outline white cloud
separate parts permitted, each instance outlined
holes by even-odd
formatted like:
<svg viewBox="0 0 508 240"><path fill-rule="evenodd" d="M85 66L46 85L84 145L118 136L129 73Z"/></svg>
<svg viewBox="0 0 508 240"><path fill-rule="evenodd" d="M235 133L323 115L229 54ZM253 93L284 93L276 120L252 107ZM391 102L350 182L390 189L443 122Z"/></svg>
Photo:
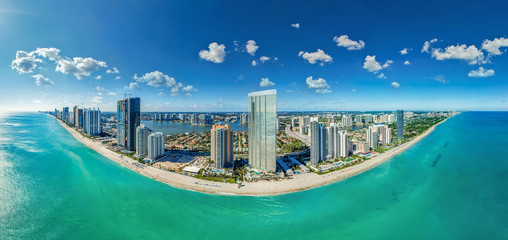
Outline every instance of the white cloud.
<svg viewBox="0 0 508 240"><path fill-rule="evenodd" d="M411 49L405 48L401 50L398 52L402 55L405 55L409 53L407 52Z"/></svg>
<svg viewBox="0 0 508 240"><path fill-rule="evenodd" d="M176 80L172 77L166 75L159 71L154 71L149 73L145 73L142 77L138 77L136 73L133 78L138 82L145 83L150 86L157 87L165 86L168 87L172 87L176 84Z"/></svg>
<svg viewBox="0 0 508 240"><path fill-rule="evenodd" d="M41 74L37 74L32 76L37 81L35 82L37 86L41 86L42 85L47 87L53 85L54 83L49 79L45 77Z"/></svg>
<svg viewBox="0 0 508 240"><path fill-rule="evenodd" d="M271 81L267 78L262 78L260 83L260 87L265 87L274 86L275 84L275 83Z"/></svg>
<svg viewBox="0 0 508 240"><path fill-rule="evenodd" d="M93 97L91 101L94 102L101 103L103 98L104 97L96 96L94 97Z"/></svg>
<svg viewBox="0 0 508 240"><path fill-rule="evenodd" d="M333 58L325 53L324 52L323 50L319 49L318 48L316 52L310 52L312 53L300 51L298 55L308 61L309 63L314 64L318 62L322 62L319 64L323 65L327 62L332 62Z"/></svg>
<svg viewBox="0 0 508 240"><path fill-rule="evenodd" d="M300 28L300 24L298 23L294 23L296 24L291 24L291 27L298 29Z"/></svg>
<svg viewBox="0 0 508 240"><path fill-rule="evenodd" d="M37 48L35 51L38 55L43 57L45 58L49 58L50 60L54 60L61 57L59 56L60 50L55 48Z"/></svg>
<svg viewBox="0 0 508 240"><path fill-rule="evenodd" d="M386 79L387 77L383 74L385 73L381 73L376 77L382 79Z"/></svg>
<svg viewBox="0 0 508 240"><path fill-rule="evenodd" d="M261 56L259 60L260 60L261 63L265 63L264 62L269 60L272 58L265 56Z"/></svg>
<svg viewBox="0 0 508 240"><path fill-rule="evenodd" d="M139 86L137 82L131 82L129 85L124 87L124 89L132 90L139 89Z"/></svg>
<svg viewBox="0 0 508 240"><path fill-rule="evenodd" d="M360 40L356 41L349 39L349 36L347 35L342 35L339 37L335 36L333 39L337 44L337 46L342 47L346 47L348 51L349 50L360 50L365 47L365 45L364 41Z"/></svg>
<svg viewBox="0 0 508 240"><path fill-rule="evenodd" d="M190 97L191 96L193 95L189 92L190 93L186 93L185 95Z"/></svg>
<svg viewBox="0 0 508 240"><path fill-rule="evenodd" d="M449 82L446 80L446 76L442 75L438 75L434 77L433 80L440 82L444 84L446 84Z"/></svg>
<svg viewBox="0 0 508 240"><path fill-rule="evenodd" d="M36 104L40 104L43 103L39 100L33 100L32 102Z"/></svg>
<svg viewBox="0 0 508 240"><path fill-rule="evenodd" d="M252 66L256 66L258 64L256 60L253 60L251 64Z"/></svg>
<svg viewBox="0 0 508 240"><path fill-rule="evenodd" d="M486 77L493 76L495 73L495 71L491 69L484 69L483 67L479 67L479 69L477 70L473 70L468 73L468 76L471 77Z"/></svg>
<svg viewBox="0 0 508 240"><path fill-rule="evenodd" d="M115 79L116 80L122 79L121 78L120 76L116 76Z"/></svg>
<svg viewBox="0 0 508 240"><path fill-rule="evenodd" d="M199 57L204 60L216 63L220 63L224 62L225 56L226 54L225 49L225 45L216 43L217 42L214 42L209 44L209 50L201 50L199 53Z"/></svg>
<svg viewBox="0 0 508 240"><path fill-rule="evenodd" d="M482 44L482 49L486 50L489 53L493 55L501 55L502 53L500 50L501 47L508 47L508 38L500 37L502 38L495 38L494 40L490 40L486 39Z"/></svg>
<svg viewBox="0 0 508 240"><path fill-rule="evenodd" d="M101 77L103 76L99 75L95 77L96 80L100 80L103 78Z"/></svg>
<svg viewBox="0 0 508 240"><path fill-rule="evenodd" d="M247 53L248 53L253 56L255 55L255 53L259 47L260 46L257 46L255 41L254 40L251 40L247 41L246 45L246 49Z"/></svg>
<svg viewBox="0 0 508 240"><path fill-rule="evenodd" d="M118 95L116 93L112 92L108 92L107 95L109 95L113 96Z"/></svg>
<svg viewBox="0 0 508 240"><path fill-rule="evenodd" d="M392 82L391 85L392 86L396 88L399 88L400 86L401 85L397 82Z"/></svg>
<svg viewBox="0 0 508 240"><path fill-rule="evenodd" d="M100 86L97 86L96 89L98 91L106 91L106 89Z"/></svg>
<svg viewBox="0 0 508 240"><path fill-rule="evenodd" d="M33 52L28 53L28 52L18 50L16 54L16 59L12 61L11 66L11 68L17 70L20 74L25 73L30 73L37 67L37 63L43 61L41 60L36 58Z"/></svg>
<svg viewBox="0 0 508 240"><path fill-rule="evenodd" d="M325 79L321 78L315 79L312 78L312 76L310 76L306 79L306 83L309 89L316 89L316 93L320 93L322 94L331 92L331 90L329 90L330 86L328 84Z"/></svg>
<svg viewBox="0 0 508 240"><path fill-rule="evenodd" d="M184 91L190 92L191 91L197 91L197 89L190 85L188 85L184 87L181 89Z"/></svg>
<svg viewBox="0 0 508 240"><path fill-rule="evenodd" d="M119 74L120 73L118 69L115 67L112 68L114 69L108 69L106 72L106 73L111 74Z"/></svg>
<svg viewBox="0 0 508 240"><path fill-rule="evenodd" d="M404 65L410 65L410 63L407 59L404 63Z"/></svg>
<svg viewBox="0 0 508 240"><path fill-rule="evenodd" d="M430 52L428 51L430 47L431 43L434 43L438 41L438 40L439 39L435 38L429 41L425 41L424 46L422 48L421 52L428 52L426 53Z"/></svg>
<svg viewBox="0 0 508 240"><path fill-rule="evenodd" d="M376 73L381 70L390 66L393 62L392 60L387 60L382 66L378 61L377 63L375 54L374 56L367 55L364 63L363 68L370 72Z"/></svg>
<svg viewBox="0 0 508 240"><path fill-rule="evenodd" d="M106 62L96 60L92 58L88 58L74 57L73 59L65 58L57 59L56 62L57 65L55 71L60 72L66 74L73 74L76 78L80 80L84 78L89 76L92 72L96 71L102 67L107 67Z"/></svg>
<svg viewBox="0 0 508 240"><path fill-rule="evenodd" d="M484 55L481 50L476 48L476 46L472 45L468 47L464 44L460 45L446 47L444 51L441 49L432 49L432 57L438 60L456 59L460 60L464 60L471 64L475 64L480 63L484 59Z"/></svg>

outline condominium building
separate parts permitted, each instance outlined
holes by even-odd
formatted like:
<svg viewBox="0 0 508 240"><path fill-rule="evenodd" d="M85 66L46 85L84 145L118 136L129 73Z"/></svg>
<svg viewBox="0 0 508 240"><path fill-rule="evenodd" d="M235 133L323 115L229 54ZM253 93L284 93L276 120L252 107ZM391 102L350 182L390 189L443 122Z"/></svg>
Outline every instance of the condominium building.
<svg viewBox="0 0 508 240"><path fill-rule="evenodd" d="M321 124L316 121L312 121L311 123L310 130L311 150L310 157L311 165L316 165L320 162L326 159L327 153L327 139L328 141L327 135L327 131L325 127Z"/></svg>
<svg viewBox="0 0 508 240"><path fill-rule="evenodd" d="M118 121L117 128L118 132L117 136L118 144L124 147L130 151L134 151L136 146L136 129L140 124L140 98L136 97L134 98L130 98L119 100L117 103L117 117Z"/></svg>
<svg viewBox="0 0 508 240"><path fill-rule="evenodd" d="M377 127L373 126L370 126L366 131L366 140L369 145L369 147L374 148L376 148L378 145L379 136L377 131Z"/></svg>
<svg viewBox="0 0 508 240"><path fill-rule="evenodd" d="M162 132L156 132L151 134L150 134L148 138L148 158L152 160L152 161L155 160L161 156L164 155L165 149L164 140L164 136Z"/></svg>
<svg viewBox="0 0 508 240"><path fill-rule="evenodd" d="M345 127L352 127L352 117L348 115L343 115L342 120L342 126Z"/></svg>
<svg viewBox="0 0 508 240"><path fill-rule="evenodd" d="M97 109L85 108L83 112L83 120L84 118L83 125L83 130L86 134L91 135L98 135L102 133L101 120L101 113L99 109Z"/></svg>
<svg viewBox="0 0 508 240"><path fill-rule="evenodd" d="M136 155L139 157L143 157L147 156L148 152L148 138L151 131L150 129L143 124L139 124L141 125L136 128L136 140L137 138L136 145Z"/></svg>
<svg viewBox="0 0 508 240"><path fill-rule="evenodd" d="M277 119L276 104L277 94L276 90L268 90L266 91L262 91L249 93L248 97L249 99L248 105L249 109L248 121L249 141L249 164L250 166L259 170L274 172L276 169L276 134L277 128L276 123Z"/></svg>
<svg viewBox="0 0 508 240"><path fill-rule="evenodd" d="M404 114L403 110L397 110L396 114L397 118L396 122L397 132L397 138L403 138L404 134Z"/></svg>
<svg viewBox="0 0 508 240"><path fill-rule="evenodd" d="M215 163L215 168L219 169L223 169L226 164L234 162L233 147L234 140L233 137L233 133L229 124L224 125L214 124L211 130L211 158Z"/></svg>

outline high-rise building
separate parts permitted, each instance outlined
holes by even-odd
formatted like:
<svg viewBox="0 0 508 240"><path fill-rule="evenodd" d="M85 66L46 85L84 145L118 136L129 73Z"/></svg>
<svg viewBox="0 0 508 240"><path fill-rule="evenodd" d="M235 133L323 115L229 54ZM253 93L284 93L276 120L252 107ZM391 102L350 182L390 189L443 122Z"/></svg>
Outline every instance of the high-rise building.
<svg viewBox="0 0 508 240"><path fill-rule="evenodd" d="M328 152L327 159L332 160L338 157L339 155L339 147L340 149L339 143L340 139L339 138L339 127L335 124L331 124L328 128L328 141L327 139L328 147Z"/></svg>
<svg viewBox="0 0 508 240"><path fill-rule="evenodd" d="M291 118L291 126L292 128L296 127L296 119L295 118Z"/></svg>
<svg viewBox="0 0 508 240"><path fill-rule="evenodd" d="M386 125L382 124L378 124L376 125L379 139L379 142L384 145L389 144L391 144L391 129Z"/></svg>
<svg viewBox="0 0 508 240"><path fill-rule="evenodd" d="M165 149L164 140L164 136L162 132L156 132L151 134L150 134L148 138L148 158L152 160L152 161L155 160L161 156L164 155Z"/></svg>
<svg viewBox="0 0 508 240"><path fill-rule="evenodd" d="M357 123L361 123L362 121L362 115L358 114L356 115L355 116L355 122Z"/></svg>
<svg viewBox="0 0 508 240"><path fill-rule="evenodd" d="M338 140L339 145L339 149L338 156L341 157L348 157L349 155L349 144L347 131L344 130L339 132L339 142Z"/></svg>
<svg viewBox="0 0 508 240"><path fill-rule="evenodd" d="M373 115L371 114L364 114L365 122L367 124L373 122Z"/></svg>
<svg viewBox="0 0 508 240"><path fill-rule="evenodd" d="M316 121L312 121L311 123L310 130L311 150L310 157L311 165L316 165L321 161L325 160L325 159L327 155L327 132L325 127L321 124L320 124Z"/></svg>
<svg viewBox="0 0 508 240"><path fill-rule="evenodd" d="M117 127L118 133L117 138L119 146L124 146L127 150L134 151L136 146L135 147L136 139L136 129L140 124L140 98L136 97L134 98L130 98L119 100L117 103L117 115L118 123Z"/></svg>
<svg viewBox="0 0 508 240"><path fill-rule="evenodd" d="M372 148L376 148L378 145L379 136L377 131L377 127L375 126L370 126L366 131L366 140L370 147Z"/></svg>
<svg viewBox="0 0 508 240"><path fill-rule="evenodd" d="M150 133L151 130L143 124L139 124L141 125L136 128L136 140L137 138L136 145L136 155L139 157L143 157L147 156L148 152L148 137Z"/></svg>
<svg viewBox="0 0 508 240"><path fill-rule="evenodd" d="M62 113L62 117L61 117L63 121L69 123L69 107L63 107Z"/></svg>
<svg viewBox="0 0 508 240"><path fill-rule="evenodd" d="M212 116L208 114L199 114L198 118L199 120L199 124L204 125L211 125L212 123Z"/></svg>
<svg viewBox="0 0 508 240"><path fill-rule="evenodd" d="M241 125L242 124L247 124L248 122L248 114L246 113L242 113L240 116Z"/></svg>
<svg viewBox="0 0 508 240"><path fill-rule="evenodd" d="M74 112L74 117L75 127L78 128L83 128L84 122L84 114L83 109L79 108L75 110L77 112Z"/></svg>
<svg viewBox="0 0 508 240"><path fill-rule="evenodd" d="M101 111L98 109L85 108L83 112L83 130L86 134L91 135L98 135L102 133L101 118Z"/></svg>
<svg viewBox="0 0 508 240"><path fill-rule="evenodd" d="M342 126L345 127L352 127L352 117L348 115L343 115L342 120Z"/></svg>
<svg viewBox="0 0 508 240"><path fill-rule="evenodd" d="M223 169L226 163L230 163L233 162L233 144L234 142L233 137L233 133L229 124L223 126L218 124L213 124L211 131L211 158L215 163L215 168L219 169Z"/></svg>
<svg viewBox="0 0 508 240"><path fill-rule="evenodd" d="M397 118L396 122L397 132L397 138L402 139L404 135L404 114L403 110L397 110L396 114Z"/></svg>
<svg viewBox="0 0 508 240"><path fill-rule="evenodd" d="M265 91L253 92L248 94L249 100L249 117L248 121L249 141L249 165L260 170L265 171L275 172L276 168L276 133L277 129L276 122L277 118L276 105L277 94L276 90L267 90Z"/></svg>
<svg viewBox="0 0 508 240"><path fill-rule="evenodd" d="M73 109L73 113L74 117L73 115L73 121L72 123L76 128L78 124L78 117L75 115L77 115L77 111L78 107L76 106L74 106Z"/></svg>

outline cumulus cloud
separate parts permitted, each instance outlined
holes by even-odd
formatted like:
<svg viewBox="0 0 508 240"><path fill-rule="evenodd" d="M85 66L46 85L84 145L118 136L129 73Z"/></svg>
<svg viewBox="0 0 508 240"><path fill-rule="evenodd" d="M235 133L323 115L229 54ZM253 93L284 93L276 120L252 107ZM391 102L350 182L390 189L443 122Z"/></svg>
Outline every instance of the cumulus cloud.
<svg viewBox="0 0 508 240"><path fill-rule="evenodd" d="M293 23L295 24L291 24L291 27L298 29L300 28L300 24L298 23Z"/></svg>
<svg viewBox="0 0 508 240"><path fill-rule="evenodd" d="M60 72L66 74L73 74L76 78L80 80L86 77L90 76L91 73L97 70L102 67L107 67L106 63L102 61L99 61L89 57L89 58L74 57L74 59L66 58L57 59L56 62L57 65L55 71Z"/></svg>
<svg viewBox="0 0 508 240"><path fill-rule="evenodd" d="M111 74L119 74L120 73L118 69L115 67L112 68L114 69L108 69L106 72L106 73Z"/></svg>
<svg viewBox="0 0 508 240"><path fill-rule="evenodd" d="M265 87L274 86L275 84L275 83L271 81L267 78L262 78L260 83L260 87Z"/></svg>
<svg viewBox="0 0 508 240"><path fill-rule="evenodd" d="M468 73L468 76L471 77L487 77L492 76L496 73L495 72L493 69L484 69L483 67L479 67L479 69L477 70L473 70Z"/></svg>
<svg viewBox="0 0 508 240"><path fill-rule="evenodd" d="M37 48L35 51L38 55L51 60L55 60L55 59L59 58L59 56L60 50L56 48Z"/></svg>
<svg viewBox="0 0 508 240"><path fill-rule="evenodd" d="M446 84L449 82L446 80L446 76L442 75L438 75L434 77L433 80L440 82L444 84Z"/></svg>
<svg viewBox="0 0 508 240"><path fill-rule="evenodd" d="M318 48L316 52L306 52L300 51L298 55L299 56L308 61L309 63L314 64L318 62L320 62L320 65L324 66L324 63L331 62L332 62L333 58L325 53L324 52L323 50L319 49Z"/></svg>
<svg viewBox="0 0 508 240"><path fill-rule="evenodd" d="M375 54L374 56L367 55L364 62L363 68L370 72L376 73L381 70L390 66L393 62L392 60L387 60L382 66L378 61L377 63Z"/></svg>
<svg viewBox="0 0 508 240"><path fill-rule="evenodd" d="M104 97L98 96L94 96L96 97L93 97L91 101L94 102L101 103L103 98Z"/></svg>
<svg viewBox="0 0 508 240"><path fill-rule="evenodd" d="M346 47L348 51L349 50L360 50L365 47L365 45L364 41L360 40L356 41L349 39L349 36L347 35L342 35L339 37L335 36L333 39L337 44L337 46L342 47Z"/></svg>
<svg viewBox="0 0 508 240"><path fill-rule="evenodd" d="M138 77L135 73L134 78L137 82L146 83L147 83L147 85L155 87L159 87L163 86L170 87L174 86L176 84L176 80L174 78L162 73L163 72L157 71L152 71L154 72L146 73L140 77Z"/></svg>
<svg viewBox="0 0 508 240"><path fill-rule="evenodd" d="M256 60L253 60L251 63L252 66L256 66L258 64Z"/></svg>
<svg viewBox="0 0 508 240"><path fill-rule="evenodd" d="M106 89L100 86L97 86L96 89L98 91L106 91Z"/></svg>
<svg viewBox="0 0 508 240"><path fill-rule="evenodd" d="M460 60L464 60L471 64L476 64L482 62L484 58L483 52L474 45L468 46L464 44L455 46L454 45L446 47L444 51L441 49L432 49L432 57L438 60L456 59Z"/></svg>
<svg viewBox="0 0 508 240"><path fill-rule="evenodd" d="M112 92L108 92L107 95L109 95L113 96L118 95L116 93Z"/></svg>
<svg viewBox="0 0 508 240"><path fill-rule="evenodd" d="M265 56L261 56L259 60L261 61L259 62L265 63L263 62L268 61L272 58Z"/></svg>
<svg viewBox="0 0 508 240"><path fill-rule="evenodd" d="M386 79L387 77L383 74L385 73L381 73L376 77L382 79Z"/></svg>
<svg viewBox="0 0 508 240"><path fill-rule="evenodd" d="M216 43L217 42L214 42L209 44L209 50L201 50L199 53L199 57L204 60L216 63L223 63L226 55L225 49L225 45Z"/></svg>
<svg viewBox="0 0 508 240"><path fill-rule="evenodd" d="M37 86L46 86L46 87L50 86L54 84L51 80L45 77L41 74L38 74L31 76L37 81L35 82Z"/></svg>
<svg viewBox="0 0 508 240"><path fill-rule="evenodd" d="M184 91L190 92L193 91L197 91L197 89L190 85L188 85L184 87L181 89Z"/></svg>
<svg viewBox="0 0 508 240"><path fill-rule="evenodd" d="M255 41L254 40L251 40L247 41L246 45L246 49L247 53L248 53L253 56L255 55L255 53L259 47L260 46L257 46Z"/></svg>
<svg viewBox="0 0 508 240"><path fill-rule="evenodd" d="M133 90L139 89L139 86L137 82L131 82L129 85L124 87L124 89Z"/></svg>
<svg viewBox="0 0 508 240"><path fill-rule="evenodd" d="M11 68L16 70L17 71L21 74L26 73L30 73L37 67L37 63L42 61L41 59L37 59L35 56L34 52L27 52L19 50L18 50L16 54L16 59L12 61L11 66Z"/></svg>
<svg viewBox="0 0 508 240"><path fill-rule="evenodd" d="M122 79L121 78L120 76L116 76L115 79L116 80Z"/></svg>
<svg viewBox="0 0 508 240"><path fill-rule="evenodd" d="M395 88L399 88L400 86L401 85L397 82L392 82L391 85L392 86Z"/></svg>
<svg viewBox="0 0 508 240"><path fill-rule="evenodd" d="M401 50L398 52L402 55L405 55L409 53L407 52L411 49L405 48Z"/></svg>
<svg viewBox="0 0 508 240"><path fill-rule="evenodd" d="M429 41L425 41L424 46L422 48L421 52L427 52L428 54L431 43L434 43L438 41L438 40L439 39L435 38Z"/></svg>
<svg viewBox="0 0 508 240"><path fill-rule="evenodd" d="M501 37L503 38L495 38L494 40L490 40L486 39L482 44L482 49L486 50L489 54L496 55L501 55L502 53L500 50L501 47L508 47L508 38Z"/></svg>
<svg viewBox="0 0 508 240"><path fill-rule="evenodd" d="M101 77L103 76L99 75L95 77L96 80L100 80L103 78Z"/></svg>
<svg viewBox="0 0 508 240"><path fill-rule="evenodd" d="M329 90L330 86L328 84L325 79L321 78L315 79L314 80L312 76L310 76L306 79L306 83L309 89L316 89L316 93L320 93L323 94L331 92L331 90Z"/></svg>
<svg viewBox="0 0 508 240"><path fill-rule="evenodd" d="M404 65L410 65L411 64L407 59L404 63Z"/></svg>

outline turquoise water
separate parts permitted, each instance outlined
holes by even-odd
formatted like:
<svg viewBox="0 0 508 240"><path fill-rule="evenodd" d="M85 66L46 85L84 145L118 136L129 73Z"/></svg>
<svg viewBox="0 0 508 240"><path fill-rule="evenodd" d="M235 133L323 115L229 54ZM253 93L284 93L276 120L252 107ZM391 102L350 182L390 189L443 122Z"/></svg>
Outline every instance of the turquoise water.
<svg viewBox="0 0 508 240"><path fill-rule="evenodd" d="M254 239L492 239L508 239L508 113L466 112L449 120L436 128L434 132L404 153L371 170L344 181L303 192L271 197L217 196L176 189L135 173L105 158L77 142L50 116L39 114L0 115L0 239Z"/></svg>

